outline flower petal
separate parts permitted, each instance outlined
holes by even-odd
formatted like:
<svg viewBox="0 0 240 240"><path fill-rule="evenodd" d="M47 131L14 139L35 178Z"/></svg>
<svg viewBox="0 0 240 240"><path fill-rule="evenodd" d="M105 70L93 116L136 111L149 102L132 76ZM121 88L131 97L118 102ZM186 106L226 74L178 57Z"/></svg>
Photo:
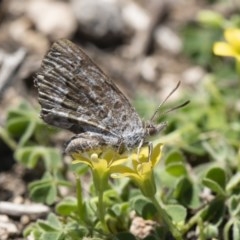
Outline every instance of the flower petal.
<svg viewBox="0 0 240 240"><path fill-rule="evenodd" d="M112 174L118 173L120 174L131 173L135 173L135 171L134 171L130 168L126 166L122 165L118 166L112 166L110 171L111 171Z"/></svg>
<svg viewBox="0 0 240 240"><path fill-rule="evenodd" d="M73 164L82 163L86 164L91 167L92 167L92 163L90 159L90 157L86 157L82 154L74 153L72 155L73 160L72 162Z"/></svg>
<svg viewBox="0 0 240 240"><path fill-rule="evenodd" d="M91 167L92 167L92 165L90 161L86 161L82 159L76 159L72 161L72 164L82 163L86 164Z"/></svg>
<svg viewBox="0 0 240 240"><path fill-rule="evenodd" d="M238 54L237 53L233 47L227 43L223 42L216 42L213 47L213 50L214 54L221 56L229 56L234 57Z"/></svg>
<svg viewBox="0 0 240 240"><path fill-rule="evenodd" d="M148 146L143 147L140 151L140 155L139 153L140 157L146 158L147 156L147 159L149 154L149 150Z"/></svg>
<svg viewBox="0 0 240 240"><path fill-rule="evenodd" d="M141 175L142 177L146 177L144 176L150 174L150 173L152 170L152 166L151 162L147 162L149 163L145 163L139 164L137 169L140 176Z"/></svg>
<svg viewBox="0 0 240 240"><path fill-rule="evenodd" d="M111 166L118 166L124 163L130 159L128 158L119 158L121 159L117 159L111 162L110 165Z"/></svg>
<svg viewBox="0 0 240 240"><path fill-rule="evenodd" d="M153 167L158 164L159 160L160 161L163 145L160 143L159 143L155 146L154 146L151 158L152 165Z"/></svg>
<svg viewBox="0 0 240 240"><path fill-rule="evenodd" d="M138 148L134 149L135 150L131 153L130 158L132 161L136 161L140 162L143 161L147 161L149 153L149 149L148 146L145 146L141 148L139 154L138 152Z"/></svg>
<svg viewBox="0 0 240 240"><path fill-rule="evenodd" d="M240 53L240 29L235 28L232 28L225 30L224 34L225 38L230 45L238 52L239 55Z"/></svg>
<svg viewBox="0 0 240 240"><path fill-rule="evenodd" d="M111 170L111 177L114 178L119 178L128 177L132 179L134 181L139 182L140 178L140 176L134 171L132 169L125 166L118 166L116 167L112 167Z"/></svg>

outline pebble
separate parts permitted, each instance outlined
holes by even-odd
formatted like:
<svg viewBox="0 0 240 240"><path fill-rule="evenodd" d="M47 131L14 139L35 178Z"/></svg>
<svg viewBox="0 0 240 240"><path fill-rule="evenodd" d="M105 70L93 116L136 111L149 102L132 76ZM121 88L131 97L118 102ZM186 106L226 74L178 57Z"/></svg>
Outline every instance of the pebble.
<svg viewBox="0 0 240 240"><path fill-rule="evenodd" d="M178 54L181 52L182 48L182 42L180 38L173 30L168 27L164 26L160 26L162 27L158 27L155 32L154 37L157 44L160 48L164 49L173 54Z"/></svg>

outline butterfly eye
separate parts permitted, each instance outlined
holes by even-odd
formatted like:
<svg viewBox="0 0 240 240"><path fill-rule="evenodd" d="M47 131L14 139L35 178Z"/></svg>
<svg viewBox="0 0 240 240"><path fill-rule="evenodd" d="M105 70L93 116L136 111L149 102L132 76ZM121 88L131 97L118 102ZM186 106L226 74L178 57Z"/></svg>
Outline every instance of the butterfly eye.
<svg viewBox="0 0 240 240"><path fill-rule="evenodd" d="M155 135L157 132L157 130L155 126L151 124L152 125L150 125L146 127L147 133L149 136Z"/></svg>

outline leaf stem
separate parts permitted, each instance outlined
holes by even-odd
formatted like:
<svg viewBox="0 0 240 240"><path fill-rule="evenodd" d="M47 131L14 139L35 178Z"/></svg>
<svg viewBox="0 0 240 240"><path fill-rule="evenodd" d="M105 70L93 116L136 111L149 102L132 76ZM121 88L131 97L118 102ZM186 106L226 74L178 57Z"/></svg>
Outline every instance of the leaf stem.
<svg viewBox="0 0 240 240"><path fill-rule="evenodd" d="M99 191L98 196L98 204L99 218L101 222L103 229L105 233L109 233L109 230L105 221L105 217L104 219L105 213L105 208L103 199L103 195L104 191Z"/></svg>
<svg viewBox="0 0 240 240"><path fill-rule="evenodd" d="M155 196L154 196L150 198L152 202L155 206L157 209L157 210L163 221L167 226L172 234L176 240L183 240L182 235L180 232L173 223L171 219L167 213L158 201L156 200Z"/></svg>
<svg viewBox="0 0 240 240"><path fill-rule="evenodd" d="M80 223L85 225L86 216L84 215L86 214L83 203L82 192L82 188L80 180L80 179L77 175L76 179L76 183L77 197L77 206L79 218L79 221Z"/></svg>

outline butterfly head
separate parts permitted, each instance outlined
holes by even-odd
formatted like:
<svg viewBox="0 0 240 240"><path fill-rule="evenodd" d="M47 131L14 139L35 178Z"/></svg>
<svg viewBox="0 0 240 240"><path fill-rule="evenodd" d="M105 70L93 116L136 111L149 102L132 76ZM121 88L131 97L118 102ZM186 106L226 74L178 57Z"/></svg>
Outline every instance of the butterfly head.
<svg viewBox="0 0 240 240"><path fill-rule="evenodd" d="M145 132L146 136L152 136L156 135L161 131L167 126L167 122L163 122L159 124L155 124L151 122L147 122L145 126Z"/></svg>

